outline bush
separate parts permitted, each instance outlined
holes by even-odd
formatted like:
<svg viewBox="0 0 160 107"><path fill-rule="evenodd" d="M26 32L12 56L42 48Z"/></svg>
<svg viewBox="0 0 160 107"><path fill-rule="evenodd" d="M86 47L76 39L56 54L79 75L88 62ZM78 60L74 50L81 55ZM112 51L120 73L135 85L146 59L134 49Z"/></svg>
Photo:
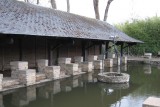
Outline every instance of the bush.
<svg viewBox="0 0 160 107"><path fill-rule="evenodd" d="M150 52L154 54L152 55L157 55L158 51L160 51L160 17L156 17L158 16L150 18L149 18L142 20L133 20L132 23L126 22L122 24L116 25L117 28L121 30L128 35L132 37L140 40L144 42L144 44L140 44L135 46L133 46L131 50L132 54L137 55L141 55L145 52Z"/></svg>

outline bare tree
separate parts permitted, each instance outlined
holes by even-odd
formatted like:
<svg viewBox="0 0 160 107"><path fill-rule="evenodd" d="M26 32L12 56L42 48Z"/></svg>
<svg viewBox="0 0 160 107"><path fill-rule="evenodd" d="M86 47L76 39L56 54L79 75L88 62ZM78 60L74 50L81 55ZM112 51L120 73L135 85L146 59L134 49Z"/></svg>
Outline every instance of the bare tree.
<svg viewBox="0 0 160 107"><path fill-rule="evenodd" d="M39 4L39 0L37 0L37 4Z"/></svg>
<svg viewBox="0 0 160 107"><path fill-rule="evenodd" d="M100 19L99 10L99 0L93 0L93 3L95 15L96 19L100 20L98 19Z"/></svg>
<svg viewBox="0 0 160 107"><path fill-rule="evenodd" d="M108 16L108 13L110 5L113 0L108 0L105 11L104 16L104 17L103 21L106 21Z"/></svg>
<svg viewBox="0 0 160 107"><path fill-rule="evenodd" d="M70 12L70 2L71 1L67 0L67 12Z"/></svg>
<svg viewBox="0 0 160 107"><path fill-rule="evenodd" d="M29 2L29 0L24 0L24 2Z"/></svg>
<svg viewBox="0 0 160 107"><path fill-rule="evenodd" d="M50 3L51 1L51 5L53 9L57 9L56 2L56 0L51 0Z"/></svg>

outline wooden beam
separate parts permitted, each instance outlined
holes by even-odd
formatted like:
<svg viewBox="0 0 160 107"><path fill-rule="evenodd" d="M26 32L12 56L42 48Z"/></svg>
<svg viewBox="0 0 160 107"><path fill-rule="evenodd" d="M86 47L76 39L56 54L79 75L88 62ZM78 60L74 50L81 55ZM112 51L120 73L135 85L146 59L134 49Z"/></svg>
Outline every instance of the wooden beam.
<svg viewBox="0 0 160 107"><path fill-rule="evenodd" d="M19 38L19 60L22 61L22 53L23 55L22 50L23 52L22 47L22 38Z"/></svg>

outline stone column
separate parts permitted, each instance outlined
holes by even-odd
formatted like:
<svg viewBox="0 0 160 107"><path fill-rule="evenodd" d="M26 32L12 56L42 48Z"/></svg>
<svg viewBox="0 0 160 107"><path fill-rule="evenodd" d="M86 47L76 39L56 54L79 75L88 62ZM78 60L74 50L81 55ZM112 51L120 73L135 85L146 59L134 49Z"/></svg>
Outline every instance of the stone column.
<svg viewBox="0 0 160 107"><path fill-rule="evenodd" d="M105 59L104 62L104 66L107 67L113 67L113 59Z"/></svg>
<svg viewBox="0 0 160 107"><path fill-rule="evenodd" d="M113 65L118 65L116 64L120 65L120 58L118 58L118 64L117 62L117 58L113 58Z"/></svg>
<svg viewBox="0 0 160 107"><path fill-rule="evenodd" d="M94 69L103 69L102 60L96 60L92 63L94 63Z"/></svg>
<svg viewBox="0 0 160 107"><path fill-rule="evenodd" d="M66 64L66 74L69 75L74 75L78 73L79 73L78 68L78 64L72 63L68 64Z"/></svg>
<svg viewBox="0 0 160 107"><path fill-rule="evenodd" d="M98 56L96 55L89 55L88 57L88 61L91 62L97 60Z"/></svg>
<svg viewBox="0 0 160 107"><path fill-rule="evenodd" d="M48 66L48 60L46 59L41 59L37 60L37 62L38 72L44 72L45 67Z"/></svg>
<svg viewBox="0 0 160 107"><path fill-rule="evenodd" d="M82 63L83 61L83 57L81 56L75 56L74 58L74 62L77 63Z"/></svg>
<svg viewBox="0 0 160 107"><path fill-rule="evenodd" d="M59 65L61 70L60 71L60 76L65 76L66 74L66 64L70 64L71 62L71 58L70 58L60 57L62 58L58 58L58 65Z"/></svg>
<svg viewBox="0 0 160 107"><path fill-rule="evenodd" d="M45 74L48 79L54 79L52 78L56 79L60 78L60 66L48 66L46 67L45 68Z"/></svg>
<svg viewBox="0 0 160 107"><path fill-rule="evenodd" d="M27 86L32 85L36 83L36 73L35 69L28 69L26 70L20 70L18 71L19 73L18 77L19 75L19 80L20 84L26 85Z"/></svg>
<svg viewBox="0 0 160 107"><path fill-rule="evenodd" d="M93 69L93 62L84 62L81 64L82 70L82 71L87 72L91 72Z"/></svg>
<svg viewBox="0 0 160 107"><path fill-rule="evenodd" d="M123 56L125 57L122 57L122 64L127 64L127 56Z"/></svg>

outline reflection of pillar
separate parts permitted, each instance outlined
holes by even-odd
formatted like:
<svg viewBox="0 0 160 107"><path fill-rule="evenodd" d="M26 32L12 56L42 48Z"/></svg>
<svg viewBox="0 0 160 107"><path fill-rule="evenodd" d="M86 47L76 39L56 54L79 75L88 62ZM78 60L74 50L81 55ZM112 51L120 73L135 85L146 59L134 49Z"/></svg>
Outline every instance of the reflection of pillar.
<svg viewBox="0 0 160 107"><path fill-rule="evenodd" d="M144 68L144 73L147 74L151 74L152 73L151 69L151 65L144 65L143 70Z"/></svg>
<svg viewBox="0 0 160 107"><path fill-rule="evenodd" d="M61 92L60 83L60 81L56 80L58 81L54 81L54 89L53 87L54 91L53 89L53 94L57 94L57 93Z"/></svg>
<svg viewBox="0 0 160 107"><path fill-rule="evenodd" d="M4 107L3 102L3 96L4 95L0 94L0 107Z"/></svg>
<svg viewBox="0 0 160 107"><path fill-rule="evenodd" d="M72 90L71 86L70 85L68 80L66 79L62 81L60 81L60 85L61 91L68 92Z"/></svg>
<svg viewBox="0 0 160 107"><path fill-rule="evenodd" d="M31 86L29 87L23 88L18 90L17 92L13 93L12 100L12 104L16 106L23 106L28 105L30 101L32 101L36 100L36 87L35 86Z"/></svg>
<svg viewBox="0 0 160 107"><path fill-rule="evenodd" d="M42 98L47 99L49 98L49 94L46 90L45 86L41 87L39 87L38 90L38 96Z"/></svg>

